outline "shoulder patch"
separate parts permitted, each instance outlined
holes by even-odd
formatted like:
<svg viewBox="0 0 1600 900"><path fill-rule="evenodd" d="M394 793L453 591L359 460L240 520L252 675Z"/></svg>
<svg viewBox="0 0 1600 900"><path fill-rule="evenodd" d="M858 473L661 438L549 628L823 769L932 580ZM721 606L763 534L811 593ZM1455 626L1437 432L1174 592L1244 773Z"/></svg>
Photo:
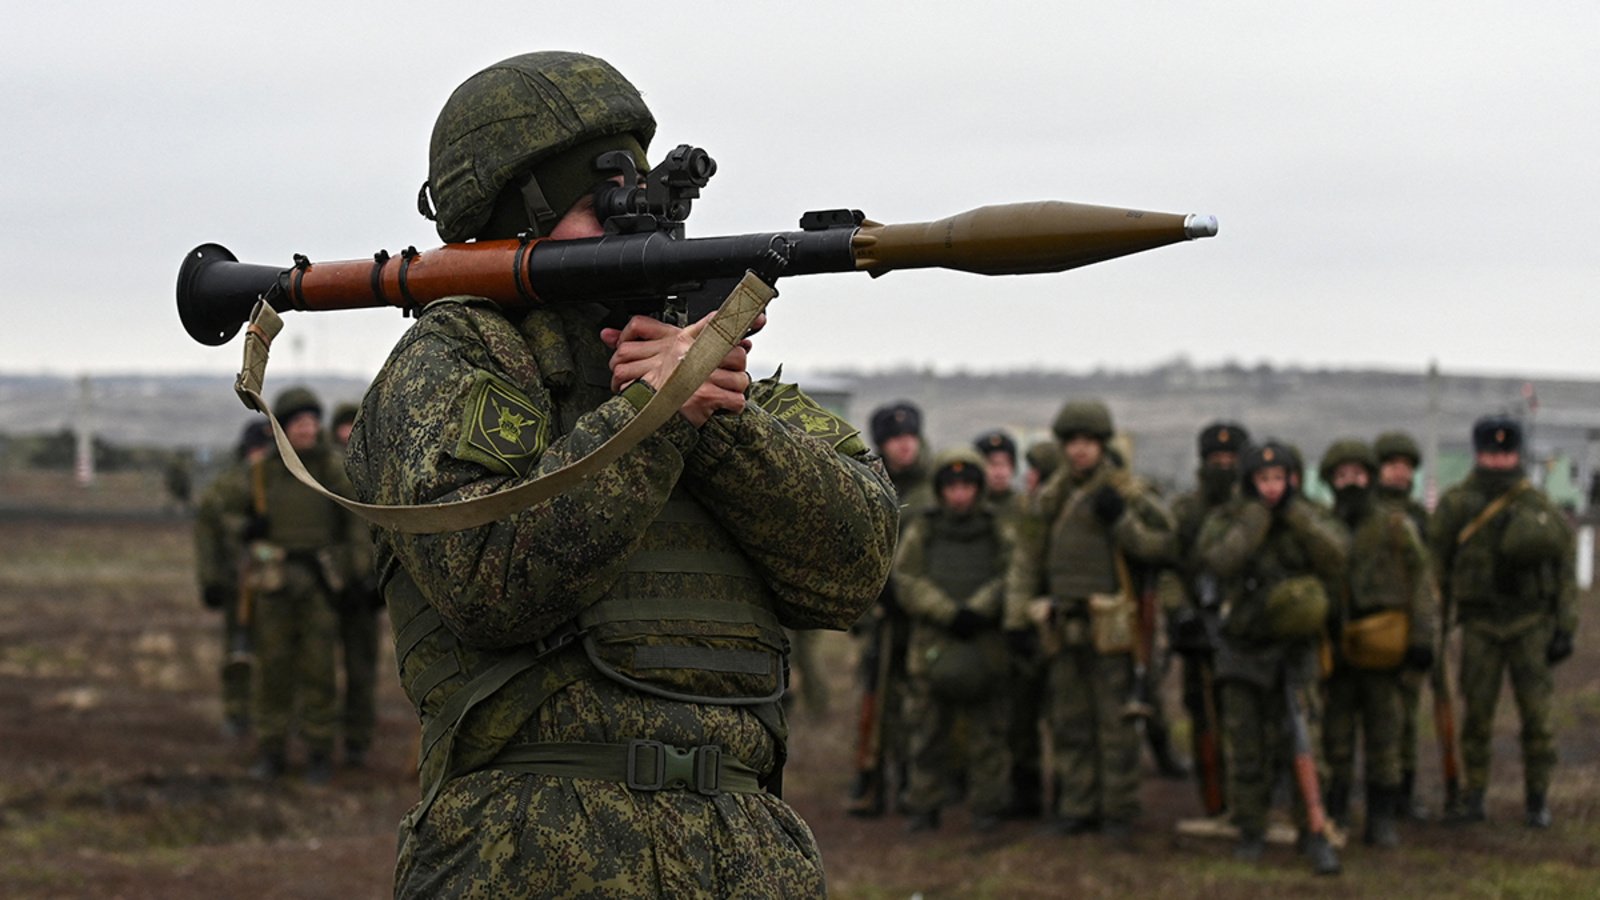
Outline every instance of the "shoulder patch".
<svg viewBox="0 0 1600 900"><path fill-rule="evenodd" d="M793 384L778 383L775 377L755 383L750 396L760 407L788 426L810 436L822 439L840 453L854 455L866 450L865 443L859 439L859 430L837 415L823 407Z"/></svg>
<svg viewBox="0 0 1600 900"><path fill-rule="evenodd" d="M523 475L548 446L550 423L548 414L536 408L523 392L502 378L484 370L474 372L474 384L468 395L461 423L460 436L455 455L461 459L478 463L503 474Z"/></svg>

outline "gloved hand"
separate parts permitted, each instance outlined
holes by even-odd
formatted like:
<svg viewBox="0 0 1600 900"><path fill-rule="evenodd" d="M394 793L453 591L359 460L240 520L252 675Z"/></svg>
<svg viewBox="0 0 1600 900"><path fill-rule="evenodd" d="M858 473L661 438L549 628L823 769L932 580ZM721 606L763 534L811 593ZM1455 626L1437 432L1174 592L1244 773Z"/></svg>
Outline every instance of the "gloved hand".
<svg viewBox="0 0 1600 900"><path fill-rule="evenodd" d="M1412 645L1407 647L1402 660L1402 667L1421 672L1428 671L1434 665L1435 655L1432 647L1424 645Z"/></svg>
<svg viewBox="0 0 1600 900"><path fill-rule="evenodd" d="M1009 653L1016 659L1030 660L1038 655L1038 635L1036 630L1031 628L1017 629L1007 630L1004 635Z"/></svg>
<svg viewBox="0 0 1600 900"><path fill-rule="evenodd" d="M960 608L949 625L949 629L953 636L961 640L968 640L990 624L990 620L985 616L969 608Z"/></svg>
<svg viewBox="0 0 1600 900"><path fill-rule="evenodd" d="M243 539L247 542L266 539L270 531L270 519L265 516L252 516L247 519L243 533Z"/></svg>
<svg viewBox="0 0 1600 900"><path fill-rule="evenodd" d="M202 592L202 600L205 607L213 610L225 608L229 601L229 592L221 586L206 586Z"/></svg>
<svg viewBox="0 0 1600 900"><path fill-rule="evenodd" d="M1126 501L1120 493L1112 485L1104 485L1097 490L1092 499L1093 511L1096 516L1103 524L1108 526L1114 524L1122 515L1126 509Z"/></svg>
<svg viewBox="0 0 1600 900"><path fill-rule="evenodd" d="M1564 630L1558 629L1553 635L1547 647L1547 662L1553 665L1562 662L1574 653L1573 637L1572 633Z"/></svg>
<svg viewBox="0 0 1600 900"><path fill-rule="evenodd" d="M1189 653L1205 652L1213 650L1202 619L1199 613L1191 607L1184 606L1168 613L1167 622L1169 644L1176 652Z"/></svg>

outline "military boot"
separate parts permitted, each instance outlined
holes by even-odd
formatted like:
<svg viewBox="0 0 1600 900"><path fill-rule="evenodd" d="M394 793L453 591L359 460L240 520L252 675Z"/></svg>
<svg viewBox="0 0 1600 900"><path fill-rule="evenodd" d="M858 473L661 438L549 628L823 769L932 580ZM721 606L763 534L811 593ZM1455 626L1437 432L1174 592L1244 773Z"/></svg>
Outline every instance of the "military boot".
<svg viewBox="0 0 1600 900"><path fill-rule="evenodd" d="M927 812L910 814L906 828L907 833L912 834L937 830L940 826L940 814L938 808Z"/></svg>
<svg viewBox="0 0 1600 900"><path fill-rule="evenodd" d="M1265 840L1263 834L1246 832L1241 832L1239 840L1232 854L1235 860L1243 862L1257 862L1262 858L1265 848Z"/></svg>
<svg viewBox="0 0 1600 900"><path fill-rule="evenodd" d="M849 801L846 810L850 816L864 818L878 818L884 813L884 785L878 772L858 772L850 793Z"/></svg>
<svg viewBox="0 0 1600 900"><path fill-rule="evenodd" d="M1326 813L1342 831L1348 829L1350 784L1341 778L1332 778L1329 783L1326 791L1325 800Z"/></svg>
<svg viewBox="0 0 1600 900"><path fill-rule="evenodd" d="M1393 848L1399 846L1399 836L1396 824L1397 799L1401 796L1399 788L1371 785L1367 792L1367 809L1364 841L1367 845L1385 848Z"/></svg>
<svg viewBox="0 0 1600 900"><path fill-rule="evenodd" d="M261 752L249 771L250 777L258 781L267 782L275 780L283 775L287 768L286 757L282 750L272 750L268 749Z"/></svg>
<svg viewBox="0 0 1600 900"><path fill-rule="evenodd" d="M1337 852L1328 839L1326 835L1321 833L1308 835L1305 842L1305 853L1311 861L1314 873L1320 875L1338 875L1341 871L1341 865Z"/></svg>
<svg viewBox="0 0 1600 900"><path fill-rule="evenodd" d="M333 775L333 765L331 752L327 750L312 750L309 754L305 779L307 783L315 785L326 785L331 782Z"/></svg>
<svg viewBox="0 0 1600 900"><path fill-rule="evenodd" d="M1429 820L1429 812L1425 805L1416 799L1415 792L1415 771L1407 771L1403 773L1397 797L1396 815L1417 822L1425 822Z"/></svg>
<svg viewBox="0 0 1600 900"><path fill-rule="evenodd" d="M1036 769L1014 768L1011 773L1012 789L1012 800L1003 813L1004 818L1039 818L1043 813L1042 790L1042 781L1040 772Z"/></svg>
<svg viewBox="0 0 1600 900"><path fill-rule="evenodd" d="M1526 798L1526 814L1525 823L1529 828L1546 829L1551 827L1553 819L1547 801L1545 793L1541 791L1528 791Z"/></svg>
<svg viewBox="0 0 1600 900"><path fill-rule="evenodd" d="M1456 825L1482 823L1486 820L1485 800L1483 789L1468 789L1462 796L1457 808L1451 812L1447 821L1451 824Z"/></svg>
<svg viewBox="0 0 1600 900"><path fill-rule="evenodd" d="M1170 780L1186 780L1190 773L1188 766L1176 758L1173 751L1168 730L1164 724L1158 724L1154 719L1147 719L1145 723L1147 739L1159 774L1162 778Z"/></svg>

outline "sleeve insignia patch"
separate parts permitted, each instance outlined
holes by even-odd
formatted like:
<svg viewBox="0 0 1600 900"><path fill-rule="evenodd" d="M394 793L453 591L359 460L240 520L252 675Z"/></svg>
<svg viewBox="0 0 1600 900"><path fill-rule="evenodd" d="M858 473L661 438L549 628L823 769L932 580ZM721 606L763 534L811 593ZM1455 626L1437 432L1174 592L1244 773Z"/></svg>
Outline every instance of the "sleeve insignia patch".
<svg viewBox="0 0 1600 900"><path fill-rule="evenodd" d="M796 385L779 383L774 380L766 380L756 385L751 397L762 408L787 425L813 437L821 438L841 453L849 454L865 450L858 437L858 430L802 392Z"/></svg>
<svg viewBox="0 0 1600 900"><path fill-rule="evenodd" d="M523 475L548 446L550 425L548 414L536 408L523 392L503 379L480 369L474 376L474 384L468 395L456 457L478 463L503 474Z"/></svg>

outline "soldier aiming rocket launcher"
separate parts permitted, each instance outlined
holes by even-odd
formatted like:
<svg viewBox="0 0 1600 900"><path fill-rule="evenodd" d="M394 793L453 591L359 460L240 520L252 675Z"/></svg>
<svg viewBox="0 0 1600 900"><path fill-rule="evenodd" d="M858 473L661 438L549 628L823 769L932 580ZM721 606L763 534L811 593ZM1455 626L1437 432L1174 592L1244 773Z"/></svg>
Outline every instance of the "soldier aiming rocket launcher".
<svg viewBox="0 0 1600 900"><path fill-rule="evenodd" d="M875 277L892 270L935 267L992 275L1057 272L1216 233L1215 217L1158 213L1051 201L983 207L933 222L885 225L869 221L857 210L806 212L797 231L697 238L684 237L684 220L717 165L704 150L681 144L641 180L627 152L600 154L596 168L621 176L595 191L595 211L608 233L598 238L551 240L530 237L451 244L420 252L411 246L394 257L382 250L369 259L315 263L297 254L290 269L243 263L219 244L203 244L188 253L180 269L177 287L179 315L188 333L200 343L219 346L235 335L259 299L276 310L328 310L395 306L412 315L433 300L455 295L485 296L512 311L559 303L605 302L624 314L647 313L684 325L715 309L747 270L760 270L778 256L783 276L864 270Z"/></svg>

